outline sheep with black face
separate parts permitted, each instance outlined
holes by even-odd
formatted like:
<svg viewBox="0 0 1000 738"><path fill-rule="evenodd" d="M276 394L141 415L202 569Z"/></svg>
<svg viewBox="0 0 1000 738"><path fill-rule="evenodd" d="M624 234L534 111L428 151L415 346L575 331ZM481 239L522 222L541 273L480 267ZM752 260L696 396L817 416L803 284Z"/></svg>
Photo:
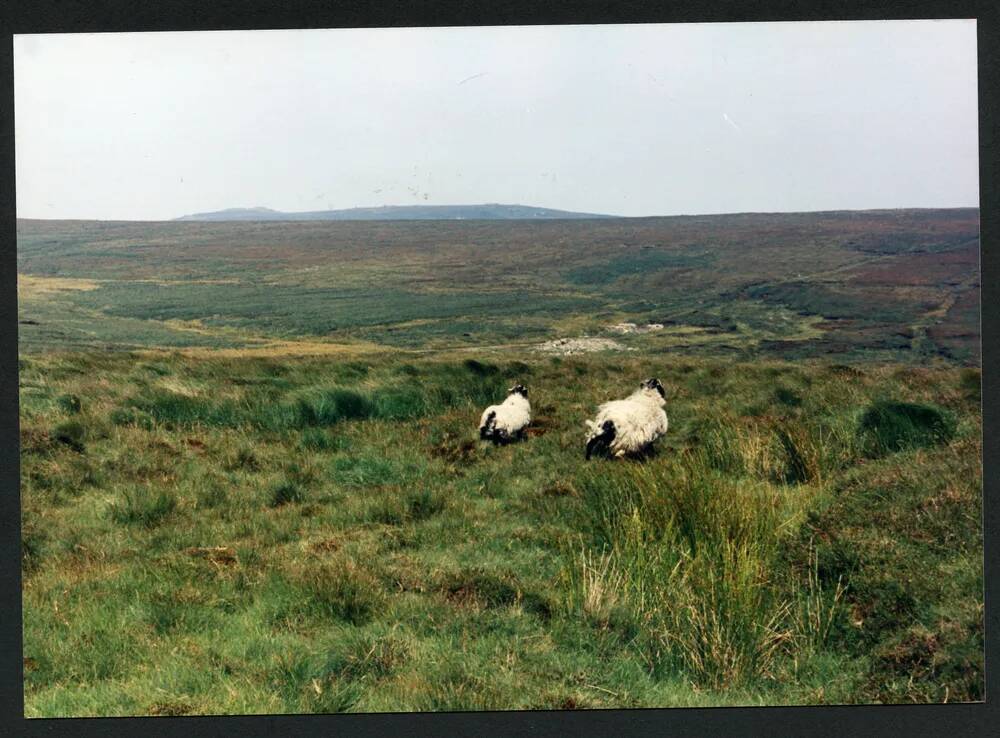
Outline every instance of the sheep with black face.
<svg viewBox="0 0 1000 738"><path fill-rule="evenodd" d="M587 460L599 448L605 448L611 456L618 458L626 455L641 453L668 430L668 421L663 407L665 403L665 390L657 378L651 378L644 381L637 390L625 399L607 402L599 406L596 419L586 421L589 432L586 453Z"/></svg>
<svg viewBox="0 0 1000 738"><path fill-rule="evenodd" d="M479 427L480 439L489 440L496 444L504 444L516 439L522 439L531 420L531 411L528 399L528 390L520 383L508 389L508 395L503 402L486 408L482 414Z"/></svg>

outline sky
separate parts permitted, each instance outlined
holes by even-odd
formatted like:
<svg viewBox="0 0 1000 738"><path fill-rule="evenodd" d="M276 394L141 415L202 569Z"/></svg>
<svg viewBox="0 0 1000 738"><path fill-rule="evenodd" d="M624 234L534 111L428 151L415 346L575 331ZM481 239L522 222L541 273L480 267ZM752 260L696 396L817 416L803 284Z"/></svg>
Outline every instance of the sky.
<svg viewBox="0 0 1000 738"><path fill-rule="evenodd" d="M506 203L628 216L885 208L979 206L975 21L909 21L557 26L16 35L14 39L17 215L26 218L156 220L233 207L304 211L387 205Z"/></svg>

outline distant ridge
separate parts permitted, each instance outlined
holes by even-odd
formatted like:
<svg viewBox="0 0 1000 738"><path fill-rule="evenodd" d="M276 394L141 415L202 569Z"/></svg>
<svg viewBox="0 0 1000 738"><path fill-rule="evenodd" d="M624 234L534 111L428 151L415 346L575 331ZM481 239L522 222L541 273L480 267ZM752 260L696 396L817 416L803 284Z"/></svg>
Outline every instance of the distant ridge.
<svg viewBox="0 0 1000 738"><path fill-rule="evenodd" d="M510 205L489 203L480 205L400 206L362 207L346 209L303 212L283 212L264 207L244 208L233 208L217 211L184 215L174 220L181 221L300 221L323 220L516 220L615 218L619 216L575 212L520 205Z"/></svg>

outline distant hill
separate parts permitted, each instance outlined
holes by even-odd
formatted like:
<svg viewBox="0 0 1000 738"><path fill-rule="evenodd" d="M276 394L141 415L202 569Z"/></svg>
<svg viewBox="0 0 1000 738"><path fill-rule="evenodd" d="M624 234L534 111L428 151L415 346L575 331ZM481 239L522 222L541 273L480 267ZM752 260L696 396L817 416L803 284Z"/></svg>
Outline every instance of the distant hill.
<svg viewBox="0 0 1000 738"><path fill-rule="evenodd" d="M217 211L185 215L174 220L185 221L299 221L322 220L520 220L613 218L618 216L575 212L520 205L490 204L477 205L407 206L364 207L335 210L300 212L283 212L263 207L247 208L234 208Z"/></svg>

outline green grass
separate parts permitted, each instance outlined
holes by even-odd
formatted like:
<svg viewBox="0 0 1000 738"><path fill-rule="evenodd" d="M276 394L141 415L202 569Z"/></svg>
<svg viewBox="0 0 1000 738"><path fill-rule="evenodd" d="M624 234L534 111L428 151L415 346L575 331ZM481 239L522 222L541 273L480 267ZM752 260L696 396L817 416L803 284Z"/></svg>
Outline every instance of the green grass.
<svg viewBox="0 0 1000 738"><path fill-rule="evenodd" d="M879 456L898 451L941 444L951 440L955 433L956 422L949 412L930 405L893 401L878 401L867 409L860 419L858 431L866 453L871 456Z"/></svg>
<svg viewBox="0 0 1000 738"><path fill-rule="evenodd" d="M177 503L176 497L167 490L161 490L153 491L147 488L141 488L127 489L122 493L120 501L114 503L109 507L110 517L113 522L124 525L137 525L149 528L157 525L164 518L174 511Z"/></svg>
<svg viewBox="0 0 1000 738"><path fill-rule="evenodd" d="M406 290L337 289L288 286L275 287L257 284L194 284L159 287L145 283L116 282L106 284L95 290L75 294L73 303L92 310L98 309L115 318L133 318L152 321L200 320L207 325L253 330L279 336L326 335L337 331L404 322L414 319L435 320L482 314L503 317L539 314L556 315L589 309L596 301L581 296L541 294L515 290L468 290L431 293Z"/></svg>
<svg viewBox="0 0 1000 738"><path fill-rule="evenodd" d="M638 707L978 700L984 694L979 373L950 366L844 365L664 357L644 351L554 360L529 353L484 350L474 355L240 358L83 352L24 356L20 365L25 698L28 716ZM643 461L583 461L584 421L605 398L621 396L646 376L658 376L668 389L670 432ZM479 412L516 380L530 386L536 429L525 442L500 448L479 443L476 433Z"/></svg>
<svg viewBox="0 0 1000 738"><path fill-rule="evenodd" d="M623 256L618 256L607 261L573 269L567 272L565 276L570 283L585 285L607 285L624 276L639 275L645 272L667 269L676 269L708 266L712 261L711 252L704 249L697 249L689 253L645 249Z"/></svg>

